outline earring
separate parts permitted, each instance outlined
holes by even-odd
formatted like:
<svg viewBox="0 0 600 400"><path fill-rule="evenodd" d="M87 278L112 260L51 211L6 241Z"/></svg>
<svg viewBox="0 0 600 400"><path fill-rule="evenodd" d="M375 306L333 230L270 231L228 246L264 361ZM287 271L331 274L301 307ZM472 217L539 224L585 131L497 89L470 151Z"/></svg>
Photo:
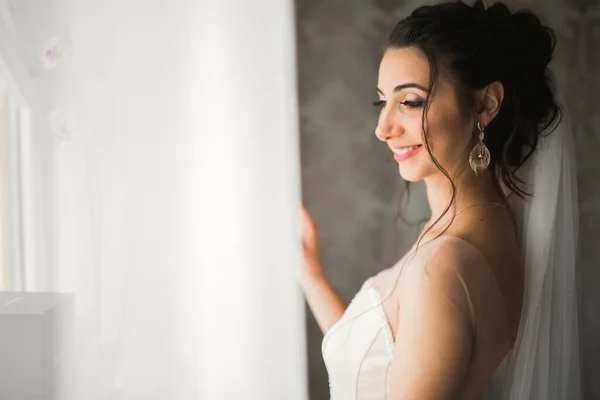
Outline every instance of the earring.
<svg viewBox="0 0 600 400"><path fill-rule="evenodd" d="M469 163L476 175L483 171L487 169L490 163L490 154L488 149L483 142L484 136L484 126L478 120L477 127L479 130L479 143L476 144L470 153L469 158Z"/></svg>

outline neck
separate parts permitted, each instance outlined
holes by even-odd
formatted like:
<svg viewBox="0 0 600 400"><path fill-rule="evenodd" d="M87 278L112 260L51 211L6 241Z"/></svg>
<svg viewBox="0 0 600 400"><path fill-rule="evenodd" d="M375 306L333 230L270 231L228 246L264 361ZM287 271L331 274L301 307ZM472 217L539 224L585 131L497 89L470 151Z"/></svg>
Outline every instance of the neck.
<svg viewBox="0 0 600 400"><path fill-rule="evenodd" d="M503 195L495 180L490 174L489 170L476 175L470 170L466 170L453 179L455 186L455 197L451 207L446 215L443 216L442 221L449 220L455 212L459 212L468 207L484 203L500 203L503 199ZM433 224L444 212L452 200L452 186L448 179L441 173L425 179L428 200L432 214L430 220Z"/></svg>

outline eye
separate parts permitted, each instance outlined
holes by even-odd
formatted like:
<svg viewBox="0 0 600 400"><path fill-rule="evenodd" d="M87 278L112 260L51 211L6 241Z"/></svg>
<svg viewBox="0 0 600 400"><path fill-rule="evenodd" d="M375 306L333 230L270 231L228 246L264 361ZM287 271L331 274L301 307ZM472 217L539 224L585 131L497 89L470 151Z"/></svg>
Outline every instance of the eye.
<svg viewBox="0 0 600 400"><path fill-rule="evenodd" d="M384 100L381 100L373 102L373 104L380 112L381 110L381 109L385 107L386 102Z"/></svg>
<svg viewBox="0 0 600 400"><path fill-rule="evenodd" d="M409 101L407 100L403 102L400 102L401 105L404 105L410 108L419 108L423 106L425 102L423 101Z"/></svg>

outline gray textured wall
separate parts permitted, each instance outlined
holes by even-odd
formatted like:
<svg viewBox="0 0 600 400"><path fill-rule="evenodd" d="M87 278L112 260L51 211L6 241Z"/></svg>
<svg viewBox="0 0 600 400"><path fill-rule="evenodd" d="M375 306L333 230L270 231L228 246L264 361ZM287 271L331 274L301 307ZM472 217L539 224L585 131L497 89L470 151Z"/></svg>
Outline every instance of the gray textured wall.
<svg viewBox="0 0 600 400"><path fill-rule="evenodd" d="M303 196L319 227L323 266L333 285L348 302L366 278L391 265L408 249L418 232L418 226L394 222L402 183L387 147L374 136L376 113L370 102L376 100L375 87L383 43L395 23L418 5L438 1L388 0L297 0L297 17L303 187ZM556 30L559 41L553 66L563 88L576 130L581 223L580 236L582 255L579 263L581 290L580 316L585 399L600 399L600 294L595 288L600 276L600 248L597 244L600 233L600 186L596 182L600 174L600 163L597 157L600 146L600 0L505 1L512 8L531 8ZM328 399L328 381L320 350L322 336L312 316L308 311L309 371L312 400ZM416 184L411 190L411 202L404 214L414 222L428 213L423 185Z"/></svg>

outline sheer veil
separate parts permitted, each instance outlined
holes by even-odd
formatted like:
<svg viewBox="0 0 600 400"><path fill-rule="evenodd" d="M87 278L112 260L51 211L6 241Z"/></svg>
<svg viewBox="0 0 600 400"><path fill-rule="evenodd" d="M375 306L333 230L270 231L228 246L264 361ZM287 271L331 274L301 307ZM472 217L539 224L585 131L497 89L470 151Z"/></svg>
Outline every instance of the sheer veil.
<svg viewBox="0 0 600 400"><path fill-rule="evenodd" d="M572 126L567 111L563 109L563 119L554 131L547 136L540 138L538 150L523 168L521 176L526 185L526 191L534 195L525 202L516 196L511 197L511 205L517 221L525 268L525 293L518 338L508 358L508 367L503 386L503 399L515 400L538 399L556 400L561 399L576 400L580 398L580 376L576 278L576 263L578 235L578 212L574 146Z"/></svg>

